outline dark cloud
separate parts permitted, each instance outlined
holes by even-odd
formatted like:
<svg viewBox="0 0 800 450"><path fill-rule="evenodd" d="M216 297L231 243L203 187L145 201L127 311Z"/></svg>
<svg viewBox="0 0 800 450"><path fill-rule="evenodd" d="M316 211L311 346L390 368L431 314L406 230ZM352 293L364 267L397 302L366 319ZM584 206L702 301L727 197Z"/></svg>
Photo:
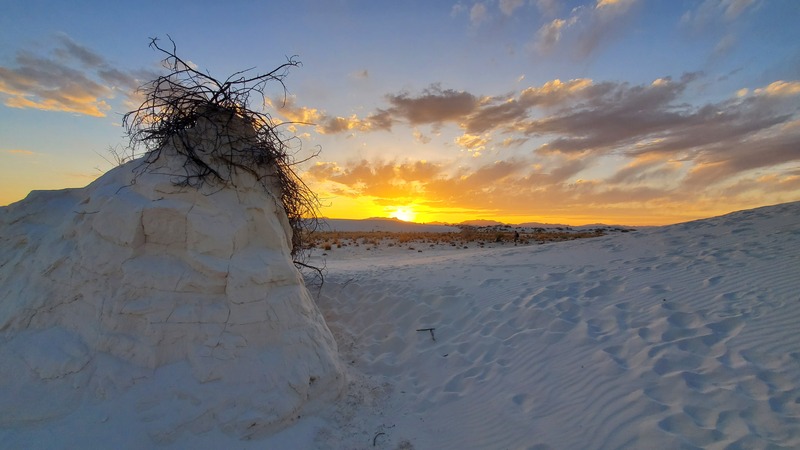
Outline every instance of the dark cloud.
<svg viewBox="0 0 800 450"><path fill-rule="evenodd" d="M317 130L324 134L333 134L354 131L389 131L396 122L404 122L413 126L426 124L440 126L448 122L459 122L478 107L478 99L471 94L450 89L443 89L437 84L433 84L418 96L412 96L407 93L389 95L385 96L391 107L377 110L363 119L354 116L345 118L331 115L315 109L300 107L294 104L294 101L285 102L277 109L283 116L293 122L317 125ZM272 101L273 106L279 102Z"/></svg>
<svg viewBox="0 0 800 450"><path fill-rule="evenodd" d="M132 73L119 70L111 67L105 66L97 71L98 76L107 84L113 87L117 87L129 91L133 91L140 87L140 81L141 77L134 76ZM159 75L153 74L148 74L146 79L154 79Z"/></svg>
<svg viewBox="0 0 800 450"><path fill-rule="evenodd" d="M379 111L367 117L367 121L372 125L372 130L377 130L390 131L394 120L391 113L387 111L379 110Z"/></svg>
<svg viewBox="0 0 800 450"><path fill-rule="evenodd" d="M106 65L106 62L104 58L88 48L77 43L65 34L60 34L56 36L63 46L63 47L54 49L55 54L66 60L71 60L76 59L81 62L84 66L94 68Z"/></svg>
<svg viewBox="0 0 800 450"><path fill-rule="evenodd" d="M495 129L503 125L516 122L527 117L527 108L520 102L515 99L510 99L507 101L499 103L486 105L480 108L473 113L462 118L462 122L466 133L474 134L481 133Z"/></svg>
<svg viewBox="0 0 800 450"><path fill-rule="evenodd" d="M696 158L697 165L689 174L686 179L686 184L693 187L706 186L723 181L740 173L762 168L775 166L789 162L800 161L800 126L796 125L791 129L782 133L772 135L758 139L753 139L729 145L719 144L715 145L712 150L705 150Z"/></svg>
<svg viewBox="0 0 800 450"><path fill-rule="evenodd" d="M395 95L388 95L387 99L392 106L387 110L392 116L402 118L412 125L429 124L441 124L445 122L456 122L461 120L476 109L479 99L470 93L448 89L442 89L440 85L434 84L423 91L421 95L412 96L407 93L403 93Z"/></svg>

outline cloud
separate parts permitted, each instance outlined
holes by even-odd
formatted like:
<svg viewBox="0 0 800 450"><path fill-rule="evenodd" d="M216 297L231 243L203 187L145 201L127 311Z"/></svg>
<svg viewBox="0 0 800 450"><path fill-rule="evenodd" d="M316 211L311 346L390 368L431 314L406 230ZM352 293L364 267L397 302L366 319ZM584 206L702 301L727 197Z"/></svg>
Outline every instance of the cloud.
<svg viewBox="0 0 800 450"><path fill-rule="evenodd" d="M324 119L324 114L315 108L310 108L296 105L296 101L294 97L288 97L284 100L279 100L264 99L267 106L274 108L286 119L290 122L302 124L317 124Z"/></svg>
<svg viewBox="0 0 800 450"><path fill-rule="evenodd" d="M540 27L537 32L535 44L538 50L542 53L549 53L561 39L561 30L567 25L567 21L563 19L554 19L554 20Z"/></svg>
<svg viewBox="0 0 800 450"><path fill-rule="evenodd" d="M485 4L481 3L475 3L470 10L470 20L473 25L478 25L488 19L488 10Z"/></svg>
<svg viewBox="0 0 800 450"><path fill-rule="evenodd" d="M455 143L459 146L468 151L473 153L475 156L479 156L480 152L484 150L488 142L487 138L483 136L469 134L465 134L456 138L455 139Z"/></svg>
<svg viewBox="0 0 800 450"><path fill-rule="evenodd" d="M624 10L630 7L637 0L597 0L596 2L595 9L600 9L607 8L609 9L618 8L618 10Z"/></svg>
<svg viewBox="0 0 800 450"><path fill-rule="evenodd" d="M357 198L371 198L378 204L391 204L404 200L412 200L418 205L445 212L452 210L482 211L490 216L499 214L522 215L575 211L577 205L584 209L591 203L608 205L637 203L665 197L666 191L646 186L638 186L626 188L605 186L595 181L569 182L569 178L586 167L586 162L579 160L566 160L546 168L531 164L531 160L513 158L483 164L471 169L462 166L450 171L447 163L359 161L340 166L335 163L318 164L308 172L310 180L332 182L338 186L332 190L335 195Z"/></svg>
<svg viewBox="0 0 800 450"><path fill-rule="evenodd" d="M717 57L727 54L735 46L737 39L733 34L727 34L721 38L713 50L712 56Z"/></svg>
<svg viewBox="0 0 800 450"><path fill-rule="evenodd" d="M522 91L520 95L520 102L524 104L528 107L537 106L549 107L559 105L571 100L581 95L586 89L590 88L593 84L592 80L587 78L581 78L579 79L574 79L563 82L559 79L555 79L547 82L539 87L529 87Z"/></svg>
<svg viewBox="0 0 800 450"><path fill-rule="evenodd" d="M715 26L723 24L729 24L739 19L747 11L758 6L759 0L704 0L695 7L687 10L681 17L681 24L688 27L696 32L704 32Z"/></svg>
<svg viewBox="0 0 800 450"><path fill-rule="evenodd" d="M349 117L328 117L322 122L318 128L318 131L323 134L333 134L350 131L371 131L373 125L368 121L360 120L357 116L353 115Z"/></svg>
<svg viewBox="0 0 800 450"><path fill-rule="evenodd" d="M759 0L720 0L720 6L724 11L724 16L726 20L734 20L744 13L748 9L756 5Z"/></svg>
<svg viewBox="0 0 800 450"><path fill-rule="evenodd" d="M455 145L475 156L495 147L494 161L441 152L435 161L416 166L416 162L366 161L320 165L312 170L313 178L334 183L337 195L373 197L387 203L393 196L418 197L432 208L451 208L463 210L522 211L520 205L535 205L553 212L596 205L624 208L635 214L637 204L661 205L698 202L739 201L773 192L788 192L797 184L800 141L800 81L779 80L760 87L743 89L720 101L693 105L687 101L702 73L687 73L676 79L664 76L649 83L597 82L589 79L553 80L511 94L488 96L442 88L437 84L415 95L406 92L385 97L391 106L377 111L390 124L450 126L463 132L455 138ZM618 165L625 162L611 174L597 168ZM415 138L421 140L422 134L412 127Z"/></svg>
<svg viewBox="0 0 800 450"><path fill-rule="evenodd" d="M458 2L452 6L451 11L451 16L454 17L459 15L465 11L466 10L466 6L460 2Z"/></svg>
<svg viewBox="0 0 800 450"><path fill-rule="evenodd" d="M585 23L585 27L579 38L577 45L577 49L579 56L585 57L590 55L603 44L623 33L627 29L624 25L638 0L598 0L594 9L583 9L587 16Z"/></svg>
<svg viewBox="0 0 800 450"><path fill-rule="evenodd" d="M445 122L451 122L458 121L476 109L479 99L470 93L448 89L442 89L440 85L434 84L424 90L420 96L411 96L408 92L395 95L388 95L387 99L392 106L386 111L393 116L404 119L412 125L429 124L441 124Z"/></svg>
<svg viewBox="0 0 800 450"><path fill-rule="evenodd" d="M567 17L556 18L540 26L534 37L532 47L542 54L549 54L564 41L569 41L571 53L581 58L585 58L602 46L626 30L625 23L630 17L638 0L598 0L594 7L580 6L572 9ZM550 11L554 11L555 7L546 2L537 5ZM568 40L563 38L569 28L573 37Z"/></svg>
<svg viewBox="0 0 800 450"><path fill-rule="evenodd" d="M378 112L369 116L365 119L361 119L354 115L347 117L333 116L317 109L297 105L295 97L288 97L283 101L265 99L266 105L276 110L285 121L276 120L276 122L289 123L296 125L313 125L319 134L333 134L356 131L365 132L380 130L390 130L393 120L386 112Z"/></svg>
<svg viewBox="0 0 800 450"><path fill-rule="evenodd" d="M765 87L754 90L754 94L759 95L779 97L790 97L800 95L800 81L793 81L789 82L778 80Z"/></svg>
<svg viewBox="0 0 800 450"><path fill-rule="evenodd" d="M442 88L440 84L433 84L416 95L405 92L385 96L391 106L378 110L363 121L369 125L362 128L366 131L377 130L389 130L393 124L401 121L413 126L428 125L439 127L447 123L457 124L469 134L477 134L516 122L526 117L530 109L536 107L546 108L556 107L581 96L581 92L592 87L592 79L577 79L563 82L557 78L537 87L527 87L516 97L493 97L479 96L468 92ZM290 103L280 112L291 120L316 123L325 122L327 116L314 109L299 108ZM358 120L355 116L350 120Z"/></svg>
<svg viewBox="0 0 800 450"><path fill-rule="evenodd" d="M747 12L758 7L760 0L705 0L687 11L681 17L680 24L693 34L692 38L702 35L713 36L717 41L709 56L712 60L720 58L728 54L736 47L740 40L736 32L742 28L735 25L747 16Z"/></svg>
<svg viewBox="0 0 800 450"><path fill-rule="evenodd" d="M352 130L363 131L390 130L395 122L402 121L413 126L426 124L440 126L448 122L456 122L465 117L477 107L479 99L471 94L450 89L442 89L440 85L434 84L424 90L420 95L414 96L406 92L387 95L386 98L391 106L385 109L380 109L363 120L352 114L349 118L333 116L313 108L296 106L293 99L289 99L277 108L278 101L267 101L268 105L274 107L287 121L317 125L318 131L324 134L332 134Z"/></svg>
<svg viewBox="0 0 800 450"><path fill-rule="evenodd" d="M367 69L363 69L352 73L351 76L352 78L361 80L365 80L369 78L369 73Z"/></svg>
<svg viewBox="0 0 800 450"><path fill-rule="evenodd" d="M420 143L422 144L426 144L430 143L432 139L428 136L424 135L423 133L416 129L414 129L413 134L415 141Z"/></svg>
<svg viewBox="0 0 800 450"><path fill-rule="evenodd" d="M558 10L560 4L558 0L535 0L535 5L542 15L547 16L554 16L557 14Z"/></svg>
<svg viewBox="0 0 800 450"><path fill-rule="evenodd" d="M644 154L636 157L631 161L620 169L606 180L610 184L617 184L635 185L648 184L653 181L657 181L659 185L673 184L670 182L675 180L684 166L683 162L674 160L668 156L653 154Z"/></svg>
<svg viewBox="0 0 800 450"><path fill-rule="evenodd" d="M500 0L499 5L500 10L504 15L509 16L513 14L515 10L523 6L524 0Z"/></svg>
<svg viewBox="0 0 800 450"><path fill-rule="evenodd" d="M105 64L105 59L90 49L77 43L66 34L60 33L56 38L62 43L63 47L55 49L53 53L62 59L67 60L78 59L84 66L92 68Z"/></svg>
<svg viewBox="0 0 800 450"><path fill-rule="evenodd" d="M20 156L33 156L37 154L36 152L30 150L20 149L7 149L9 150L4 150L4 152L10 154Z"/></svg>
<svg viewBox="0 0 800 450"><path fill-rule="evenodd" d="M800 94L800 81L779 80L755 89L743 89L718 102L693 105L687 102L688 91L703 74L687 73L676 79L661 77L650 83L636 85L622 82L596 82L590 79L554 80L526 88L517 93L492 97L443 88L436 83L415 96L407 92L385 96L389 106L378 110L365 118L329 116L314 109L296 107L290 103L287 116L306 121L313 119L319 133L367 132L386 130L399 123L411 126L417 142L430 143L432 138L423 135L415 128L426 124L438 128L449 125L462 131L452 142L473 156L483 155L487 149L524 148L530 140L537 143L530 149L537 158L583 159L587 165L610 156L632 158L636 163L621 170L607 181L615 183L642 183L675 175L678 170L687 177L684 181L695 185L725 181L755 168L773 166L800 159L796 152L799 127L797 99ZM758 149L765 157L751 157L752 149Z"/></svg>
<svg viewBox="0 0 800 450"><path fill-rule="evenodd" d="M798 153L800 146L800 128L795 127L781 133L767 132L759 138L751 138L739 145L727 146L717 145L700 153L696 159L697 165L691 170L686 179L686 184L690 186L707 186L730 179L739 174L758 169L770 167L800 160Z"/></svg>
<svg viewBox="0 0 800 450"><path fill-rule="evenodd" d="M443 166L425 161L405 162L399 163L390 161L378 162L369 162L365 160L349 162L345 167L340 167L336 162L320 162L311 167L306 174L313 179L337 183L339 187L334 190L335 194L355 197L367 196L390 200L423 194L424 185L431 180L438 178L443 170Z"/></svg>
<svg viewBox="0 0 800 450"><path fill-rule="evenodd" d="M21 50L16 55L14 67L0 67L0 92L5 97L4 105L16 108L31 108L49 111L70 112L103 118L111 108L108 101L116 97L117 91L121 91L125 97L130 94L138 84L134 75L119 70L113 67L99 55L87 48L78 44L66 35L61 34L56 37L59 46L52 50L50 56L44 56Z"/></svg>

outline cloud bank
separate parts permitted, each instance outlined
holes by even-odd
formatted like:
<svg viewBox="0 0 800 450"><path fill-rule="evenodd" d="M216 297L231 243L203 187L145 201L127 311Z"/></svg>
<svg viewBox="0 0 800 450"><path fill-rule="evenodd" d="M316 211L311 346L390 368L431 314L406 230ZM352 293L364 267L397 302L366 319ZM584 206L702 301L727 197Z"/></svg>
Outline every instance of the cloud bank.
<svg viewBox="0 0 800 450"><path fill-rule="evenodd" d="M320 163L308 170L312 179L336 183L332 194L353 197L370 197L380 204L391 204L402 198L433 209L504 211L564 211L574 208L633 208L641 204L673 206L690 200L698 205L739 201L768 193L789 195L800 185L800 107L800 81L777 81L752 90L744 89L721 101L696 104L689 103L693 86L703 79L702 73L686 73L678 78L663 77L644 85L621 82L596 82L590 79L554 80L507 95L491 96L443 88L437 83L416 94L405 92L385 95L387 106L362 119L354 116L346 119L364 132L388 131L423 126L461 130L453 143L476 156L494 147L494 159L455 163L457 156L443 154L440 161L357 160ZM607 168L602 176L592 174L600 167ZM323 124L332 120L318 113ZM327 125L324 132L338 132ZM380 124L370 122L380 116Z"/></svg>

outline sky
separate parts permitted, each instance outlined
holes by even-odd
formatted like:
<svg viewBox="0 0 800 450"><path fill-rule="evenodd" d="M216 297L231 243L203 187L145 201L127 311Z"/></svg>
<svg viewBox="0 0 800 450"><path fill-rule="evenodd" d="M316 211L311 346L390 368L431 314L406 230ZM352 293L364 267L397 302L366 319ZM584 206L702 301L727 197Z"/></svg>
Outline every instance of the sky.
<svg viewBox="0 0 800 450"><path fill-rule="evenodd" d="M291 70L282 86L269 86L264 107L285 137L297 136L296 161L296 172L320 196L322 216L340 218L394 217L411 221L456 223L475 218L520 223L663 225L800 199L800 2L793 0L661 0L303 1L140 1L135 4L85 0L66 2L34 0L5 4L0 19L0 206L16 202L33 190L83 187L116 165L113 153L124 154L128 143L121 116L139 105L138 87L163 73L160 54L149 48L150 38L174 39L178 55L220 80L245 68L255 74L268 72L294 56L303 64Z"/></svg>

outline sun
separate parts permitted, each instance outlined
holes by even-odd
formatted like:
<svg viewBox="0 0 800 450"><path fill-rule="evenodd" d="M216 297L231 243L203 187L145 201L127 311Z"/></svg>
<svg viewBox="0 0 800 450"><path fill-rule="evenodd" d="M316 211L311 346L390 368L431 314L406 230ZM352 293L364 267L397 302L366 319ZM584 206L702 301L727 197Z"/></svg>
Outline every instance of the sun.
<svg viewBox="0 0 800 450"><path fill-rule="evenodd" d="M391 217L407 222L413 222L416 216L412 208L408 207L398 207L391 213Z"/></svg>

